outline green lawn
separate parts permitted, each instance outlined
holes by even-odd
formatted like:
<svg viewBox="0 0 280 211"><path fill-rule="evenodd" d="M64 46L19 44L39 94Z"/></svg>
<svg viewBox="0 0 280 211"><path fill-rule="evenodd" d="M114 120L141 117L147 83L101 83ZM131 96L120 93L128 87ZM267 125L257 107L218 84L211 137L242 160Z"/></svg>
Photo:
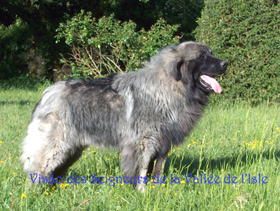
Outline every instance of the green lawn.
<svg viewBox="0 0 280 211"><path fill-rule="evenodd" d="M244 208L246 210L280 210L280 179L278 158L280 153L280 118L279 105L271 103L253 107L246 103L228 104L224 102L214 105L210 104L205 111L204 116L191 134L182 145L173 147L169 154L165 168L164 176L166 177L165 184L154 184L151 177L144 193L137 192L131 184L110 183L98 184L91 184L92 175L110 177L124 177L121 173L119 152L111 150L107 151L92 147L85 150L80 160L73 165L68 172L68 176L85 177L85 184L69 184L65 181L61 184L52 187L46 184L29 189L26 181L27 177L24 173L19 159L21 142L25 135L31 118L32 111L42 92L47 85L42 85L37 90L12 88L6 89L0 87L0 210L130 210L236 210ZM188 183L185 178L185 173L190 178L191 173L193 178Z"/></svg>

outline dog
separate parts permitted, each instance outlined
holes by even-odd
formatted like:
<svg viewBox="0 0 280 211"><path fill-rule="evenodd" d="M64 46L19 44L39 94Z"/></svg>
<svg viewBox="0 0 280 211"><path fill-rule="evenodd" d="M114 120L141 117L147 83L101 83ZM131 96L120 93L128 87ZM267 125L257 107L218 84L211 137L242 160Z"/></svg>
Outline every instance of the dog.
<svg viewBox="0 0 280 211"><path fill-rule="evenodd" d="M179 145L190 132L200 118L208 100L211 92L221 93L221 87L214 77L219 74L224 73L227 67L227 62L213 56L211 49L207 45L190 41L179 44L165 47L147 63L145 67L135 72L131 72L111 75L105 78L92 79L73 79L57 82L44 91L40 100L33 111L31 123L28 128L28 132L23 142L23 152L21 159L24 164L24 171L29 174L37 173L43 176L52 173L54 178L58 176L65 176L67 170L81 155L83 150L90 145L101 147L111 147L121 151L121 166L123 174L130 177L135 176L144 177L153 171L155 176L162 173L167 156L172 144ZM146 184L137 183L137 189L144 190Z"/></svg>

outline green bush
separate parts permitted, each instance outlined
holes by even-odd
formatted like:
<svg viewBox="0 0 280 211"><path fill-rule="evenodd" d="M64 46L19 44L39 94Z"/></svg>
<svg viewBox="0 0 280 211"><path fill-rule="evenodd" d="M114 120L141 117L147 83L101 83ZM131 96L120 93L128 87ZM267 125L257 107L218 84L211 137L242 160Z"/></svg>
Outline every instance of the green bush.
<svg viewBox="0 0 280 211"><path fill-rule="evenodd" d="M195 29L195 34L197 41L207 44L213 49L214 55L228 61L229 65L226 74L222 75L219 81L223 89L223 94L219 97L224 97L232 100L245 99L257 103L267 100L280 101L280 28L280 4L275 6L267 1L259 0L250 0L246 1L240 0L207 0L201 17L198 21L199 26Z"/></svg>
<svg viewBox="0 0 280 211"><path fill-rule="evenodd" d="M20 19L17 19L16 22L8 27L3 26L5 25L0 25L0 79L5 79L18 76L28 72L28 67L27 60L29 49L31 45L31 37L30 30L27 24L23 23Z"/></svg>
<svg viewBox="0 0 280 211"><path fill-rule="evenodd" d="M63 62L71 66L72 72L71 77L92 77L101 76L115 72L121 72L134 71L143 65L143 61L148 59L157 52L157 50L165 45L175 44L179 42L179 37L174 35L178 27L177 25L172 26L167 24L163 19L159 19L156 24L153 25L149 31L141 30L137 32L135 23L131 21L122 23L119 21L114 19L113 15L107 17L103 17L97 21L91 16L91 13L86 13L82 12L65 23L60 24L60 27L58 28L56 37L58 43L61 39L65 39L66 44L72 46L72 52L69 59L63 57Z"/></svg>

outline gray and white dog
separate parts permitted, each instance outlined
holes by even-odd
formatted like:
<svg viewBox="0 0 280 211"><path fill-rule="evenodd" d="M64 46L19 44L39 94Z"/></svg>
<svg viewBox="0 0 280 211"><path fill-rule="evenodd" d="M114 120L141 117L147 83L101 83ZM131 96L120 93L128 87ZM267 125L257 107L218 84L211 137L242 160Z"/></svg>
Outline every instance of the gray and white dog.
<svg viewBox="0 0 280 211"><path fill-rule="evenodd" d="M155 176L160 173L172 144L179 145L189 133L201 116L210 92L221 93L221 87L214 78L218 74L224 73L227 67L227 62L214 57L210 48L203 44L194 42L185 42L178 45L169 46L164 48L143 68L136 72L111 75L107 77L93 80L75 79L58 82L46 89L43 93L42 98L37 104L32 115L32 120L23 143L23 153L21 157L26 174L37 173L43 176L51 173L55 176L64 176L71 165L81 156L83 149L90 145L102 147L111 147L121 150L121 165L123 173L127 176L134 176L145 177L149 171L151 172L156 161L154 172ZM145 185L138 182L137 188L143 190Z"/></svg>

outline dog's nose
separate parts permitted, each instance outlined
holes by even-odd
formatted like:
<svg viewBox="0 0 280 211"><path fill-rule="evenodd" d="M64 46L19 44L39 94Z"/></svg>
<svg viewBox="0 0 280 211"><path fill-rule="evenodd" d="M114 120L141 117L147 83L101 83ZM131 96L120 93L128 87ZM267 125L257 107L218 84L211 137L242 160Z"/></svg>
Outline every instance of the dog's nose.
<svg viewBox="0 0 280 211"><path fill-rule="evenodd" d="M221 64L222 67L225 68L226 68L228 63L226 61L222 61Z"/></svg>

